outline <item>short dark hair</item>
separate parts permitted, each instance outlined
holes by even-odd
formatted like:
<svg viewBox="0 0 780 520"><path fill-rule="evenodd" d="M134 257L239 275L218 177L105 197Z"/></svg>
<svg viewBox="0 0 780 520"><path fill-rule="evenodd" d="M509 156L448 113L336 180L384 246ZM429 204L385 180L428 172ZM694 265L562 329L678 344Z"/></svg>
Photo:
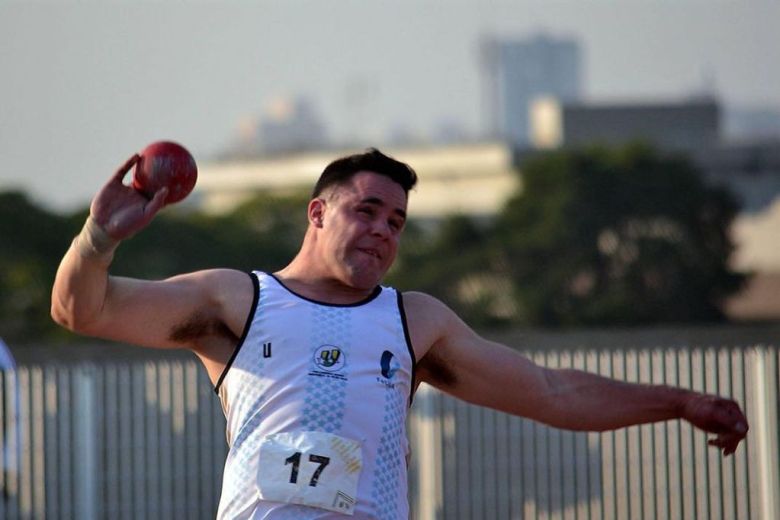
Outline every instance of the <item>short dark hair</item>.
<svg viewBox="0 0 780 520"><path fill-rule="evenodd" d="M312 192L312 198L316 198L328 187L345 184L356 174L362 171L370 171L388 177L401 186L407 195L410 189L414 187L417 181L417 174L410 166L386 155L375 148L368 148L365 153L350 155L334 160L324 169Z"/></svg>

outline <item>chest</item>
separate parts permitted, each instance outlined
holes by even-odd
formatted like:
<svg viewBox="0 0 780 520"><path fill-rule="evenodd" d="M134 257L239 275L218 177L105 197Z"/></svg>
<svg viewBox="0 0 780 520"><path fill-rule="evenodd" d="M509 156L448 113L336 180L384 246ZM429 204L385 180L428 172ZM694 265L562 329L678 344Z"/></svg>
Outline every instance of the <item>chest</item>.
<svg viewBox="0 0 780 520"><path fill-rule="evenodd" d="M292 370L296 373L314 374L338 379L370 376L375 373L387 376L411 365L411 356L400 314L391 306L375 305L356 308L329 307L305 302L278 304L269 303L261 306L247 342L247 354L262 359L266 369L272 372Z"/></svg>

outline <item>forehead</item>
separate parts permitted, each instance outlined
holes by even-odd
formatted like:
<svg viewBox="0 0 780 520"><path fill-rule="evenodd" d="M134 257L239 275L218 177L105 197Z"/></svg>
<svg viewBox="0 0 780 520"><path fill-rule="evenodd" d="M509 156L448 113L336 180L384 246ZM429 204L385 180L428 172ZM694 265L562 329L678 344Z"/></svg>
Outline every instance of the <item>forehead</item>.
<svg viewBox="0 0 780 520"><path fill-rule="evenodd" d="M406 211L407 203L407 195L401 185L386 176L368 171L362 171L357 173L351 178L349 182L341 186L336 187L335 192L338 196L348 198L351 202L368 201L378 201L394 210Z"/></svg>

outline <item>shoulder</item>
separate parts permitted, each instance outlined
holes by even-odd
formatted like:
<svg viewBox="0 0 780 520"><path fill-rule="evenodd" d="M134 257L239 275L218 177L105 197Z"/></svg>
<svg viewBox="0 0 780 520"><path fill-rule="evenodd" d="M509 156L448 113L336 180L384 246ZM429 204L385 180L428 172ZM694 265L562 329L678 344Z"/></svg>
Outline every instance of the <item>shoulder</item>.
<svg viewBox="0 0 780 520"><path fill-rule="evenodd" d="M435 297L425 293L416 291L401 292L401 297L403 301L404 308L409 318L416 317L429 321L447 321L455 316L454 312L444 303Z"/></svg>
<svg viewBox="0 0 780 520"><path fill-rule="evenodd" d="M213 269L204 272L204 276L209 278L212 284L216 286L218 292L239 293L254 293L255 289L256 277L253 273L231 269Z"/></svg>
<svg viewBox="0 0 780 520"><path fill-rule="evenodd" d="M428 352L432 346L441 340L451 328L460 321L456 314L445 304L438 299L425 293L414 291L401 293L411 340L418 360L422 358Z"/></svg>
<svg viewBox="0 0 780 520"><path fill-rule="evenodd" d="M247 283L251 286L252 284L251 279L254 275L248 272L225 268L219 269L210 269L198 271L178 276L181 277L189 277L207 283L217 285L225 284L230 285L242 285Z"/></svg>
<svg viewBox="0 0 780 520"><path fill-rule="evenodd" d="M218 303L227 308L234 306L238 306L239 318L246 318L246 312L257 296L257 279L254 274L247 272L230 269L213 269L202 273L207 282L207 285L211 287L213 297L217 300Z"/></svg>
<svg viewBox="0 0 780 520"><path fill-rule="evenodd" d="M165 281L180 288L179 303L180 308L178 318L171 327L170 339L175 342L186 344L197 352L211 347L214 337L220 337L227 340L231 348L242 334L249 315L252 311L256 296L255 284L250 273L229 269L210 269L176 276Z"/></svg>
<svg viewBox="0 0 780 520"><path fill-rule="evenodd" d="M192 310L189 320L196 317L207 317L218 320L226 324L233 330L240 330L254 301L256 293L254 277L251 273L230 269L209 269L180 275L167 279L166 283L183 289L182 294L192 302L202 302Z"/></svg>
<svg viewBox="0 0 780 520"><path fill-rule="evenodd" d="M238 297L251 299L255 290L254 287L253 274L232 269L209 269L175 276L165 281L172 284L192 287L211 299L215 304L229 298L232 299Z"/></svg>

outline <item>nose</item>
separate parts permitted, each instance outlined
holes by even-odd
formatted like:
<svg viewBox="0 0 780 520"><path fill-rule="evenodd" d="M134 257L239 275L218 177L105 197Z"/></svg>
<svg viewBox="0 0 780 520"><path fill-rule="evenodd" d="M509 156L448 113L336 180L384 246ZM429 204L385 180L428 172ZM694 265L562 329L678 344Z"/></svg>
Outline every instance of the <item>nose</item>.
<svg viewBox="0 0 780 520"><path fill-rule="evenodd" d="M392 233L389 223L377 219L373 222L371 230L373 235L385 239L390 237Z"/></svg>

